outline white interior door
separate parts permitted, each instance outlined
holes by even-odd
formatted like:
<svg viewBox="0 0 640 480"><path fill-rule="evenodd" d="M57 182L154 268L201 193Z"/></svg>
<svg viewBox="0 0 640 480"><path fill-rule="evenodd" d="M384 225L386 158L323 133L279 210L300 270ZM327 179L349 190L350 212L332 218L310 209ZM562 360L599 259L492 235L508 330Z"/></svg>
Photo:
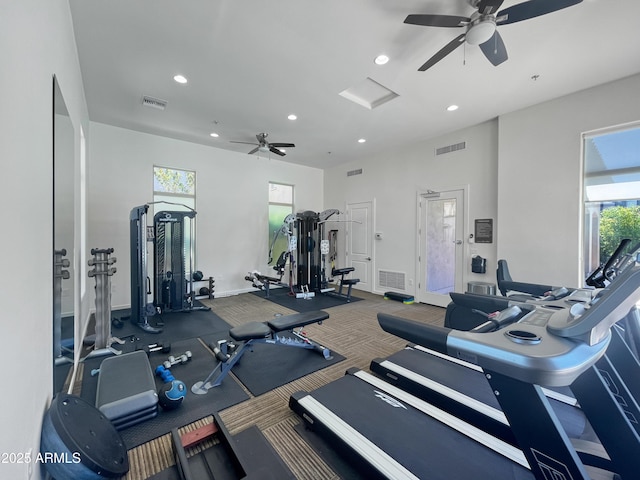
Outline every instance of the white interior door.
<svg viewBox="0 0 640 480"><path fill-rule="evenodd" d="M346 248L346 265L354 267L355 271L351 275L352 278L359 278L360 282L354 287L371 293L372 277L372 208L372 201L367 202L351 203L347 205Z"/></svg>
<svg viewBox="0 0 640 480"><path fill-rule="evenodd" d="M447 191L423 193L418 196L419 226L418 224L419 242L418 265L419 279L417 300L422 303L426 303L445 307L450 302L449 291L463 292L464 214L464 189Z"/></svg>

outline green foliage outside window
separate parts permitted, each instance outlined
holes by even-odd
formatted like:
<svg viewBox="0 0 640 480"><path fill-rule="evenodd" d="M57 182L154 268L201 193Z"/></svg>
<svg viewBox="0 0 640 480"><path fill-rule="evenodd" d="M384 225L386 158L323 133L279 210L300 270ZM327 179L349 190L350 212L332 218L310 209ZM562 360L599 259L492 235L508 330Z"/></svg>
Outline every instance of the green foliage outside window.
<svg viewBox="0 0 640 480"><path fill-rule="evenodd" d="M269 205L269 228L270 236L269 241L272 242L275 237L277 232L282 228L285 217L292 213L292 207L287 205ZM286 235L280 234L272 248L272 263L276 263L280 255L288 250L288 239Z"/></svg>
<svg viewBox="0 0 640 480"><path fill-rule="evenodd" d="M620 206L616 206L602 210L600 221L600 260L603 264L611 256L622 240L626 238L630 239L632 247L640 243L640 206L624 207Z"/></svg>
<svg viewBox="0 0 640 480"><path fill-rule="evenodd" d="M179 170L167 168L155 167L154 170L154 192L162 192L180 194L194 195L195 191L195 172L191 171Z"/></svg>

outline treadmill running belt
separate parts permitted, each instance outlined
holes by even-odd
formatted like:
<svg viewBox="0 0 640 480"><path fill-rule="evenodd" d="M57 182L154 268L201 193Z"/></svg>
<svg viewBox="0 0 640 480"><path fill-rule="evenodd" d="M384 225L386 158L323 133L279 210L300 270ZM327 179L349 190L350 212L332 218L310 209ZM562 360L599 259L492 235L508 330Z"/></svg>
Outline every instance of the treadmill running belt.
<svg viewBox="0 0 640 480"><path fill-rule="evenodd" d="M453 478L495 479L532 479L533 475L529 470L411 406L394 398L377 387L349 374L308 394L328 409L420 479L436 479L449 480ZM321 433L318 423L323 421L311 411L306 409L304 393L299 392L292 397L291 408L304 418L311 428Z"/></svg>
<svg viewBox="0 0 640 480"><path fill-rule="evenodd" d="M438 402L431 389L409 379L396 369L400 367L427 379L449 388L498 411L503 416L501 408L489 384L481 371L475 370L459 365L452 365L451 361L439 357L413 348L406 348L384 359L374 359L370 367L372 371L381 376L387 381L443 409L463 418L473 424L511 443L516 442L510 430L496 427L497 422L492 425L488 418L486 421L476 414L472 417L466 409L471 401L460 400L460 405L446 398ZM580 409L551 398L549 400L569 438L582 438L592 440L589 436L591 430L585 417Z"/></svg>

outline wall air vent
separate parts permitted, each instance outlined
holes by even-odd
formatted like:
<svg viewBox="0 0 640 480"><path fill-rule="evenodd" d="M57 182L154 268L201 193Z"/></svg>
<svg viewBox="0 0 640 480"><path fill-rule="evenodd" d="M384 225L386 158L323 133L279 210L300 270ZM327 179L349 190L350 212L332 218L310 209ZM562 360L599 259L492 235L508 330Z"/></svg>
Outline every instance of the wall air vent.
<svg viewBox="0 0 640 480"><path fill-rule="evenodd" d="M158 109L163 111L166 107L167 103L167 101L148 96L143 96L142 100L142 104L145 106Z"/></svg>
<svg viewBox="0 0 640 480"><path fill-rule="evenodd" d="M347 172L347 175L348 177L356 175L361 175L363 172L362 168L353 170Z"/></svg>
<svg viewBox="0 0 640 480"><path fill-rule="evenodd" d="M378 270L378 282L379 286L384 287L391 288L399 290L405 290L405 273L401 272L390 271L382 270Z"/></svg>
<svg viewBox="0 0 640 480"><path fill-rule="evenodd" d="M457 151L462 150L466 148L466 142L461 142L459 143L450 145L443 147L437 148L435 152L436 156Z"/></svg>

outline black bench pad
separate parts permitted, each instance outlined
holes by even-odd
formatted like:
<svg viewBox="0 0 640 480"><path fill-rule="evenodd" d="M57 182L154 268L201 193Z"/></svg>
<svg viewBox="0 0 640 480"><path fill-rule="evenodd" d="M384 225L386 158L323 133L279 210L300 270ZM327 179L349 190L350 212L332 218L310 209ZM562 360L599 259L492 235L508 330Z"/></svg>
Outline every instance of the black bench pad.
<svg viewBox="0 0 640 480"><path fill-rule="evenodd" d="M346 268L335 269L335 267L332 271L332 275L345 275L356 270L355 269L354 267L344 267Z"/></svg>
<svg viewBox="0 0 640 480"><path fill-rule="evenodd" d="M274 318L274 319L267 322L269 327L274 331L277 332L293 329L292 328L304 326L313 323L319 322L329 318L329 314L324 311L320 310L318 311L314 311L298 313Z"/></svg>
<svg viewBox="0 0 640 480"><path fill-rule="evenodd" d="M229 330L229 334L234 340L241 341L264 338L271 334L271 330L268 325L262 322L249 322L242 325L236 326Z"/></svg>
<svg viewBox="0 0 640 480"><path fill-rule="evenodd" d="M357 284L360 280L361 279L346 279L342 281L343 286L344 285L353 285Z"/></svg>
<svg viewBox="0 0 640 480"><path fill-rule="evenodd" d="M256 277L261 281L266 281L272 283L279 283L281 280L281 278L272 277L264 275L260 275L256 274Z"/></svg>

